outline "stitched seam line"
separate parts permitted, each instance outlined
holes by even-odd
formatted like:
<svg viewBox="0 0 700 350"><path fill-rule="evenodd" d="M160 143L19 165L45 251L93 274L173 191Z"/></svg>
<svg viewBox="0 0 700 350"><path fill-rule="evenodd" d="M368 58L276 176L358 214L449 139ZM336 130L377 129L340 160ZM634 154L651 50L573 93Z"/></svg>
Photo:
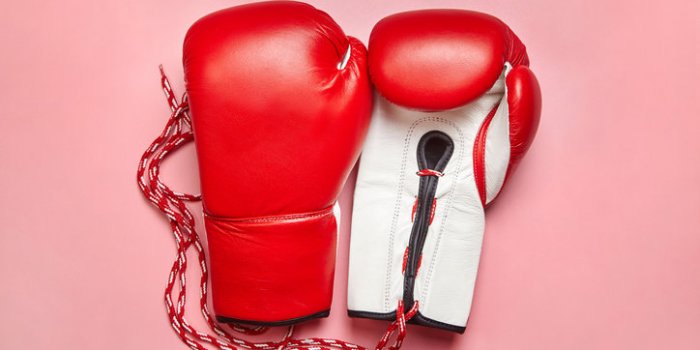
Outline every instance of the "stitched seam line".
<svg viewBox="0 0 700 350"><path fill-rule="evenodd" d="M290 221L310 220L330 215L333 211L333 206L330 206L321 210L313 212L294 214L290 214L278 216L270 216L247 218L237 218L219 217L211 215L205 212L204 217L210 220L220 222L249 223L279 222Z"/></svg>
<svg viewBox="0 0 700 350"><path fill-rule="evenodd" d="M401 205L401 194L402 194L405 182L405 174L408 150L411 138L412 135L416 126L421 120L419 119L411 125L404 139L404 148L402 153L401 168L399 174L399 181L397 187L394 211L390 228L388 250L385 270L386 274L385 278L384 295L384 310L390 310L392 306L390 302L391 280L392 273L393 259L394 245L396 233L396 229Z"/></svg>
<svg viewBox="0 0 700 350"><path fill-rule="evenodd" d="M406 165L411 138L415 130L421 123L430 122L435 122L447 124L455 129L459 135L461 149L460 150L460 159L457 165L461 164L461 160L464 150L464 136L462 132L456 124L450 120L438 117L424 117L412 123L404 139L404 147L402 157L400 174L392 222L390 227L388 251L386 265L386 273L384 293L384 309L387 310L392 307L390 300L391 280L393 261L393 256L397 225L401 207L401 199L404 188L406 176ZM443 218L443 223L446 218L453 199L453 192L451 189ZM431 258L431 263L428 276L432 275L432 271L434 267L435 252ZM444 229L444 225L442 226L438 238L438 243ZM461 171L458 165L457 172L453 175L456 177ZM451 188L455 186L456 181L453 181ZM436 253L440 244L436 244ZM424 291L421 295L425 295Z"/></svg>
<svg viewBox="0 0 700 350"><path fill-rule="evenodd" d="M465 137L461 129L452 121L440 118L435 120L441 122L454 128L457 132L459 136L459 142L460 148L456 165L456 172L452 174L447 174L447 176L452 176L453 180L449 190L449 193L442 218L442 223L436 239L435 248L430 260L430 264L426 273L425 283L421 291L419 300L424 300L424 305L428 305L429 301L429 293L431 281L440 247L441 239L444 233L447 219L449 213L452 208L455 193L454 189L457 184L457 180L461 170L461 165L463 161L465 149Z"/></svg>

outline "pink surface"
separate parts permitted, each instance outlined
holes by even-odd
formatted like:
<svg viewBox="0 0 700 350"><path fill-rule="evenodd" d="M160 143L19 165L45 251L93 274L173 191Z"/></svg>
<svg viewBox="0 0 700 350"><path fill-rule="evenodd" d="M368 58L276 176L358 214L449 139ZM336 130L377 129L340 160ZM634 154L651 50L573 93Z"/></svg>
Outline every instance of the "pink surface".
<svg viewBox="0 0 700 350"><path fill-rule="evenodd" d="M366 41L373 24L387 14L410 9L436 7L466 8L491 13L506 21L525 42L545 97L542 121L536 142L496 205L488 210L487 229L474 307L464 336L411 326L404 349L700 349L700 193L700 88L700 4L696 1L645 2L571 1L400 1L380 1L310 2L330 13L348 33ZM170 329L160 298L175 251L165 220L142 199L135 183L136 164L143 150L164 124L168 110L158 84L157 65L162 62L181 93L180 49L186 28L201 15L240 1L26 1L0 5L0 133L0 348L103 349L185 348ZM384 322L347 319L345 312L349 222L345 220L341 234L332 318L299 326L299 335L336 337L372 346L386 327ZM176 188L196 193L198 182L193 149L189 146L164 167L165 178ZM352 180L340 201L347 219L351 208Z"/></svg>

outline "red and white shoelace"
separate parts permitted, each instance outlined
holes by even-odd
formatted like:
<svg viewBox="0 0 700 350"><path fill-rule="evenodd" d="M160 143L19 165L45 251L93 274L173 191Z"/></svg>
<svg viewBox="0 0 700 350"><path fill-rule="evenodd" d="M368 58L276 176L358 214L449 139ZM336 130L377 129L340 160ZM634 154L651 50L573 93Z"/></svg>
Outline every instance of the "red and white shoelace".
<svg viewBox="0 0 700 350"><path fill-rule="evenodd" d="M168 317L172 327L183 342L192 349L200 350L215 349L226 350L245 349L268 350L278 349L291 350L299 349L330 350L340 349L355 350L366 350L366 348L352 343L334 339L315 338L299 339L293 338L294 326L289 326L281 341L253 342L236 337L215 321L208 308L208 272L206 264L206 255L195 227L195 221L185 202L201 201L201 196L177 192L172 190L160 180L160 166L166 157L194 139L186 94L179 103L161 66L161 85L172 113L163 131L144 152L138 165L137 180L140 189L147 200L161 211L167 219L176 242L177 254L169 275L164 296ZM203 317L210 329L211 333L201 332L190 325L185 316L186 292L186 273L188 261L186 253L191 249L195 249L201 273L199 306ZM397 350L401 347L406 334L406 322L414 316L418 309L418 302L405 314L403 302L399 300L396 320L392 322L375 348L376 350L385 349L391 337L395 334L395 342L387 348ZM242 334L254 335L265 333L267 327L247 327L236 324L228 324L229 329ZM175 289L179 290L173 302Z"/></svg>

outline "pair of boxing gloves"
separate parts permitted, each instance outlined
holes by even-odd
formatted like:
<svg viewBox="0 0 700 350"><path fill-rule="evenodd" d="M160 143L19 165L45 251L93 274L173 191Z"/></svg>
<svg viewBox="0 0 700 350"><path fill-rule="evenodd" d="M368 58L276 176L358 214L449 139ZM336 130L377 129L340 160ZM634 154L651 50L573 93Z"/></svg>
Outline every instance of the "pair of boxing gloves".
<svg viewBox="0 0 700 350"><path fill-rule="evenodd" d="M197 21L188 31L184 44L184 70L198 156L211 277L213 305L218 321L258 325L285 325L328 315L332 298L338 222L336 199L361 152L352 219L348 301L349 316L394 320L399 303L406 310L418 308L410 322L463 333L469 313L484 231L484 209L498 194L534 138L540 114L540 92L523 45L505 24L490 15L460 10L429 10L395 14L380 21L372 31L367 51L359 40L346 36L338 25L325 13L305 4L293 2L270 2L240 6L213 13Z"/></svg>

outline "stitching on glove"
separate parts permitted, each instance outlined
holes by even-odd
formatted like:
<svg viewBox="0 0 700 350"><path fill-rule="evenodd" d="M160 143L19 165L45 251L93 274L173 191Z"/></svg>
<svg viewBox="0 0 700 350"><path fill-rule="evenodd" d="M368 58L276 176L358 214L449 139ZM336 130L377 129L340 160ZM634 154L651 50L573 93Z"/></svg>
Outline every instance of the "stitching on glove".
<svg viewBox="0 0 700 350"><path fill-rule="evenodd" d="M465 137L461 129L453 121L440 117L429 116L421 118L412 123L404 139L404 146L402 154L401 165L393 215L389 235L389 240L385 272L386 274L384 290L384 310L388 310L391 306L391 300L390 296L391 288L391 278L392 274L394 245L399 216L401 211L401 195L405 187L406 177L407 159L409 152L409 146L416 128L423 123L429 122L433 122L445 124L453 128L459 136L460 154L457 164L456 171L451 174L456 179L461 172L461 165L464 152ZM447 219L447 214L452 206L454 191L450 190L444 212L442 216L442 223ZM435 252L431 258L431 262L426 281L429 281L434 267ZM436 243L436 253L439 249L439 245L444 227L441 227ZM452 189L456 185L456 181L452 181ZM428 294L423 290L422 295ZM421 300L426 300L422 297Z"/></svg>
<svg viewBox="0 0 700 350"><path fill-rule="evenodd" d="M237 218L219 217L206 213L203 215L207 218L214 221L241 223L261 223L274 222L297 221L311 220L329 215L333 213L333 205L317 211L305 213L291 214L276 216L266 216L247 218Z"/></svg>

